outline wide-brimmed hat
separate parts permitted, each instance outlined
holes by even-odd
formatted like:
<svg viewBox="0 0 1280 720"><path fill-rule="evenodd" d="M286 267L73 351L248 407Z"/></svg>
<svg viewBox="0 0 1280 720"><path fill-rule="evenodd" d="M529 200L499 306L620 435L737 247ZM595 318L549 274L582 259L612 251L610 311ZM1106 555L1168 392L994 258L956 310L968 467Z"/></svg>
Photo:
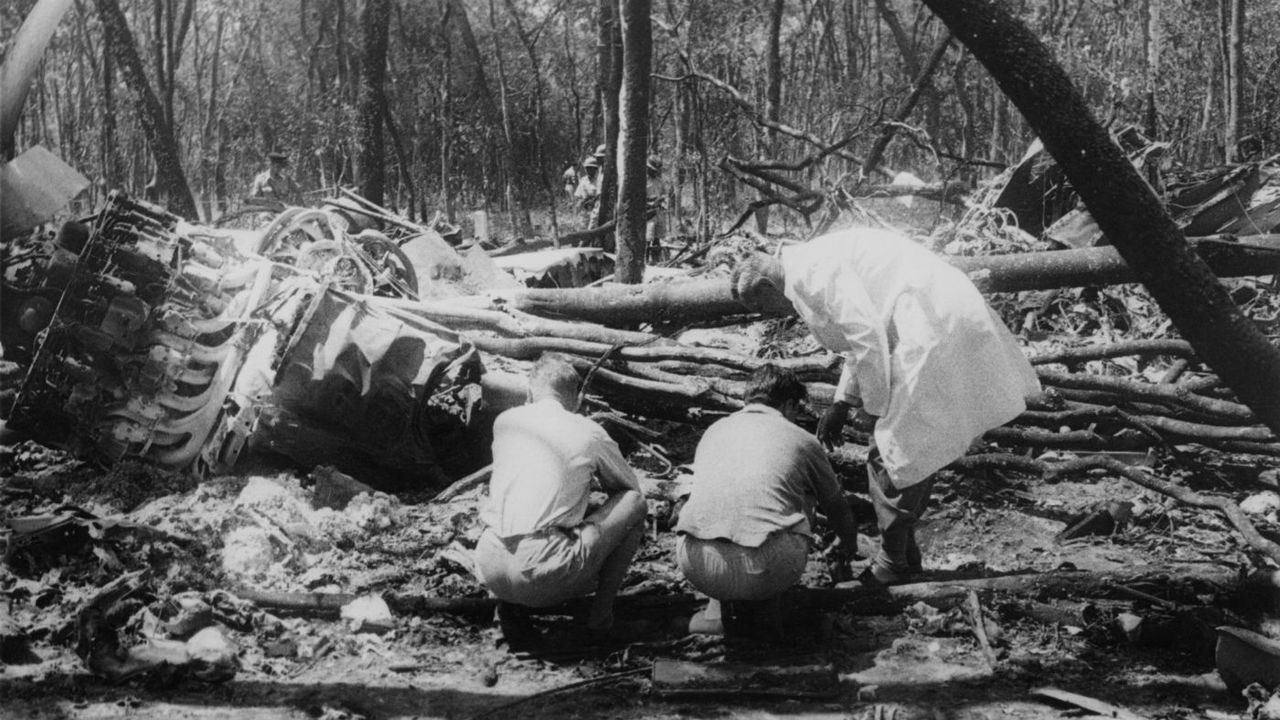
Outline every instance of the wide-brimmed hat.
<svg viewBox="0 0 1280 720"><path fill-rule="evenodd" d="M280 151L274 151L267 153L267 157L274 162L282 162L286 163L290 162L290 157L288 153Z"/></svg>
<svg viewBox="0 0 1280 720"><path fill-rule="evenodd" d="M584 168L599 168L599 161L593 156L588 156L582 163Z"/></svg>

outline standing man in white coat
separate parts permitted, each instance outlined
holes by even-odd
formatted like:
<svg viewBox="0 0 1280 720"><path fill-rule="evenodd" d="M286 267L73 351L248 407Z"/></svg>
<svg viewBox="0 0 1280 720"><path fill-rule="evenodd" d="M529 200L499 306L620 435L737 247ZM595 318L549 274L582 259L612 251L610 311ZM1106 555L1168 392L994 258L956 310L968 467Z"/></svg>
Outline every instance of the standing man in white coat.
<svg viewBox="0 0 1280 720"><path fill-rule="evenodd" d="M861 579L868 582L897 583L921 570L921 558L913 530L929 499L933 473L965 454L972 442L988 430L1008 422L1025 410L1025 397L1039 393L1038 378L1012 335L965 274L900 233L875 229L848 229L816 238L807 243L782 248L780 259L758 254L738 264L732 280L735 296L754 310L795 310L824 347L845 357L832 406L818 423L817 436L827 446L838 443L852 408L874 420L873 447L868 463L870 493L881 535L881 548Z"/></svg>

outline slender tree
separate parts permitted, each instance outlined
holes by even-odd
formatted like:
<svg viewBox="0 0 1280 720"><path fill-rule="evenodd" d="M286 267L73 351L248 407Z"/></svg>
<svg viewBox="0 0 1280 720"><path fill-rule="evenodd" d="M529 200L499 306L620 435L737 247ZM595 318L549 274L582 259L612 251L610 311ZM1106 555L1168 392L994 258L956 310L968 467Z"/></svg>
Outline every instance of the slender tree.
<svg viewBox="0 0 1280 720"><path fill-rule="evenodd" d="M1244 57L1245 9L1244 0L1220 0L1222 26L1221 31L1223 52L1224 80L1224 103L1225 127L1224 136L1225 156L1228 161L1237 161L1239 157L1239 142L1242 137L1242 107L1244 100Z"/></svg>
<svg viewBox="0 0 1280 720"><path fill-rule="evenodd" d="M782 21L785 7L785 0L773 0L770 9L766 56L765 118L774 123L780 122L780 110L782 90L782 66L780 41ZM777 128L771 127L767 129L763 155L768 158L773 158L778 151ZM767 233L770 208L768 204L763 204L755 213L757 231L763 235ZM766 195L762 190L757 197L765 199Z"/></svg>
<svg viewBox="0 0 1280 720"><path fill-rule="evenodd" d="M374 203L383 204L386 179L385 166L385 145L383 129L383 119L387 113L385 87L390 9L390 0L366 0L362 18L363 38L363 56L359 94L358 138L358 180L361 193Z"/></svg>
<svg viewBox="0 0 1280 720"><path fill-rule="evenodd" d="M603 140L606 150L599 172L601 186L594 223L597 227L614 219L616 207L613 201L617 191L617 141L619 117L619 95L622 73L622 44L618 16L617 0L599 0L597 61L598 65L597 85L602 113ZM605 249L612 249L606 241Z"/></svg>
<svg viewBox="0 0 1280 720"><path fill-rule="evenodd" d="M639 283L643 281L646 249L646 162L648 151L650 100L650 76L652 60L651 0L622 0L620 10L623 56L618 138L621 163L617 201L618 205L618 232L616 278L620 283Z"/></svg>

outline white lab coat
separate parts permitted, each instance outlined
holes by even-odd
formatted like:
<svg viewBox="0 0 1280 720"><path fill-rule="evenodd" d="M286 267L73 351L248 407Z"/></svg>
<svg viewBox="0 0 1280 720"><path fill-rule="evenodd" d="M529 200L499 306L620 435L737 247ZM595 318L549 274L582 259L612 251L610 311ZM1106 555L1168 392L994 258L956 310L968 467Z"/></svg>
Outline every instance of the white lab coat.
<svg viewBox="0 0 1280 720"><path fill-rule="evenodd" d="M1025 410L1025 397L1039 392L1038 378L1010 332L963 273L900 233L873 229L852 229L826 235L782 250L786 295L822 346L846 357L835 397L853 402L860 398L867 412L879 417L874 437L892 482L899 488L910 487L966 453L974 438L1009 421Z"/></svg>

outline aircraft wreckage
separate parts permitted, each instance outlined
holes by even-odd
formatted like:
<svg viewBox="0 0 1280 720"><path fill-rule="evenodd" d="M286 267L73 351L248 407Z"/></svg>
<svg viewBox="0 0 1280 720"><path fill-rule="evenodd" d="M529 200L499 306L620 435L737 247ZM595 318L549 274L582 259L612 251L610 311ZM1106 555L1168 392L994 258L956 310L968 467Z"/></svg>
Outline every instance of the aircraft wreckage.
<svg viewBox="0 0 1280 720"><path fill-rule="evenodd" d="M483 276L463 269L467 261L438 237L424 236L399 245L368 231L351 236L340 212L304 209L280 215L265 232L249 237L192 225L163 210L116 192L87 229L73 224L11 255L6 280L6 347L29 356L29 368L11 410L9 426L34 438L109 464L132 456L167 468L209 474L228 472L250 445L314 464L332 462L390 483L436 478L443 457L461 446L480 394L480 358L474 346L447 327L376 302L379 295L418 298L412 255L440 280ZM434 292L464 292L455 283L435 282Z"/></svg>

